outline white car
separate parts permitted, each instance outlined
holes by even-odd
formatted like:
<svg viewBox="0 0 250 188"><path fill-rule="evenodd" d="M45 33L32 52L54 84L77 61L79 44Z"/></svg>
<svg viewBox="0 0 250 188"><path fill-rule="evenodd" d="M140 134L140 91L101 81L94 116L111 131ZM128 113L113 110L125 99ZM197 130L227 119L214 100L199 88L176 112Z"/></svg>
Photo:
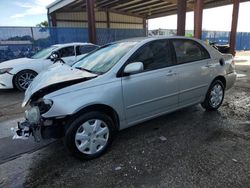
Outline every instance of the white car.
<svg viewBox="0 0 250 188"><path fill-rule="evenodd" d="M21 91L23 91L27 89L29 85L32 81L41 71L45 70L54 63L54 59L60 58L67 64L71 66L72 65L88 53L98 48L99 46L89 43L68 43L66 44L57 44L42 50L30 58L21 58L7 61L0 63L0 89L7 89L16 88Z"/></svg>

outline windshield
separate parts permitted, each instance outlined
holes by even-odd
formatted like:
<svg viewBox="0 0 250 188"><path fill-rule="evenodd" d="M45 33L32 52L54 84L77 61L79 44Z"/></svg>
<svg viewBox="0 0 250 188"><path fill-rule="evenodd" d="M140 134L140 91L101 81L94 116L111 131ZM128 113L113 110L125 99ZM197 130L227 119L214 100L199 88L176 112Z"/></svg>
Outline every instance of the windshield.
<svg viewBox="0 0 250 188"><path fill-rule="evenodd" d="M56 46L52 46L47 48L46 48L40 51L31 57L33 59L37 59L44 58L51 54L52 51L57 48Z"/></svg>
<svg viewBox="0 0 250 188"><path fill-rule="evenodd" d="M102 74L108 71L137 43L135 42L119 42L117 43L109 44L109 45L102 47L90 54L86 56L75 64L74 63L73 67L91 72L96 73Z"/></svg>

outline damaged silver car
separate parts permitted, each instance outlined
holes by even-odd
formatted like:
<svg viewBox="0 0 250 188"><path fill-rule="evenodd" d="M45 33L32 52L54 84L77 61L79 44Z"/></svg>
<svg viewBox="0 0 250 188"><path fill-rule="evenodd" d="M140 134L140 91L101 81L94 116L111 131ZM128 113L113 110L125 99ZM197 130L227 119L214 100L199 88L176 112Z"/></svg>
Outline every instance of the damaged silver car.
<svg viewBox="0 0 250 188"><path fill-rule="evenodd" d="M199 40L182 37L170 37L166 38L141 38L131 39L115 42L104 46L86 56L71 67L63 63L56 64L48 70L39 74L27 89L22 107L29 106L25 114L26 121L19 123L15 138L23 138L33 135L36 141L48 138L59 138L64 137L66 146L73 155L82 159L91 159L102 155L110 145L116 132L139 123L156 117L191 105L200 104L207 110L217 110L222 104L225 91L233 86L236 76L232 55L222 54L215 49Z"/></svg>

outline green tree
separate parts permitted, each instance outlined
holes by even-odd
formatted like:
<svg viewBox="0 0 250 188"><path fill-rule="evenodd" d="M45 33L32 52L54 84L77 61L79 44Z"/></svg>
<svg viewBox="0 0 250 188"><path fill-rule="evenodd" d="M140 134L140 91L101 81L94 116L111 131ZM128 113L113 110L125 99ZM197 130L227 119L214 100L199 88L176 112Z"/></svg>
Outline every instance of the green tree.
<svg viewBox="0 0 250 188"><path fill-rule="evenodd" d="M36 25L36 27L48 27L48 21L42 21L42 22Z"/></svg>

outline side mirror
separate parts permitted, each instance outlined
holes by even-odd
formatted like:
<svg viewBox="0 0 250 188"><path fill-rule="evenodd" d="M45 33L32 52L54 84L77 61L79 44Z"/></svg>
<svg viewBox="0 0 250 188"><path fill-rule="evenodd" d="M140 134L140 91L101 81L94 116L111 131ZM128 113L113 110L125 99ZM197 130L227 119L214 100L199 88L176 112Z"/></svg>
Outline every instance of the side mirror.
<svg viewBox="0 0 250 188"><path fill-rule="evenodd" d="M54 62L58 59L60 58L59 53L55 51L56 52L52 52L49 58L50 58L50 60Z"/></svg>
<svg viewBox="0 0 250 188"><path fill-rule="evenodd" d="M126 66L124 70L125 75L128 75L141 72L144 70L144 66L142 62L133 62L135 63L131 63Z"/></svg>

